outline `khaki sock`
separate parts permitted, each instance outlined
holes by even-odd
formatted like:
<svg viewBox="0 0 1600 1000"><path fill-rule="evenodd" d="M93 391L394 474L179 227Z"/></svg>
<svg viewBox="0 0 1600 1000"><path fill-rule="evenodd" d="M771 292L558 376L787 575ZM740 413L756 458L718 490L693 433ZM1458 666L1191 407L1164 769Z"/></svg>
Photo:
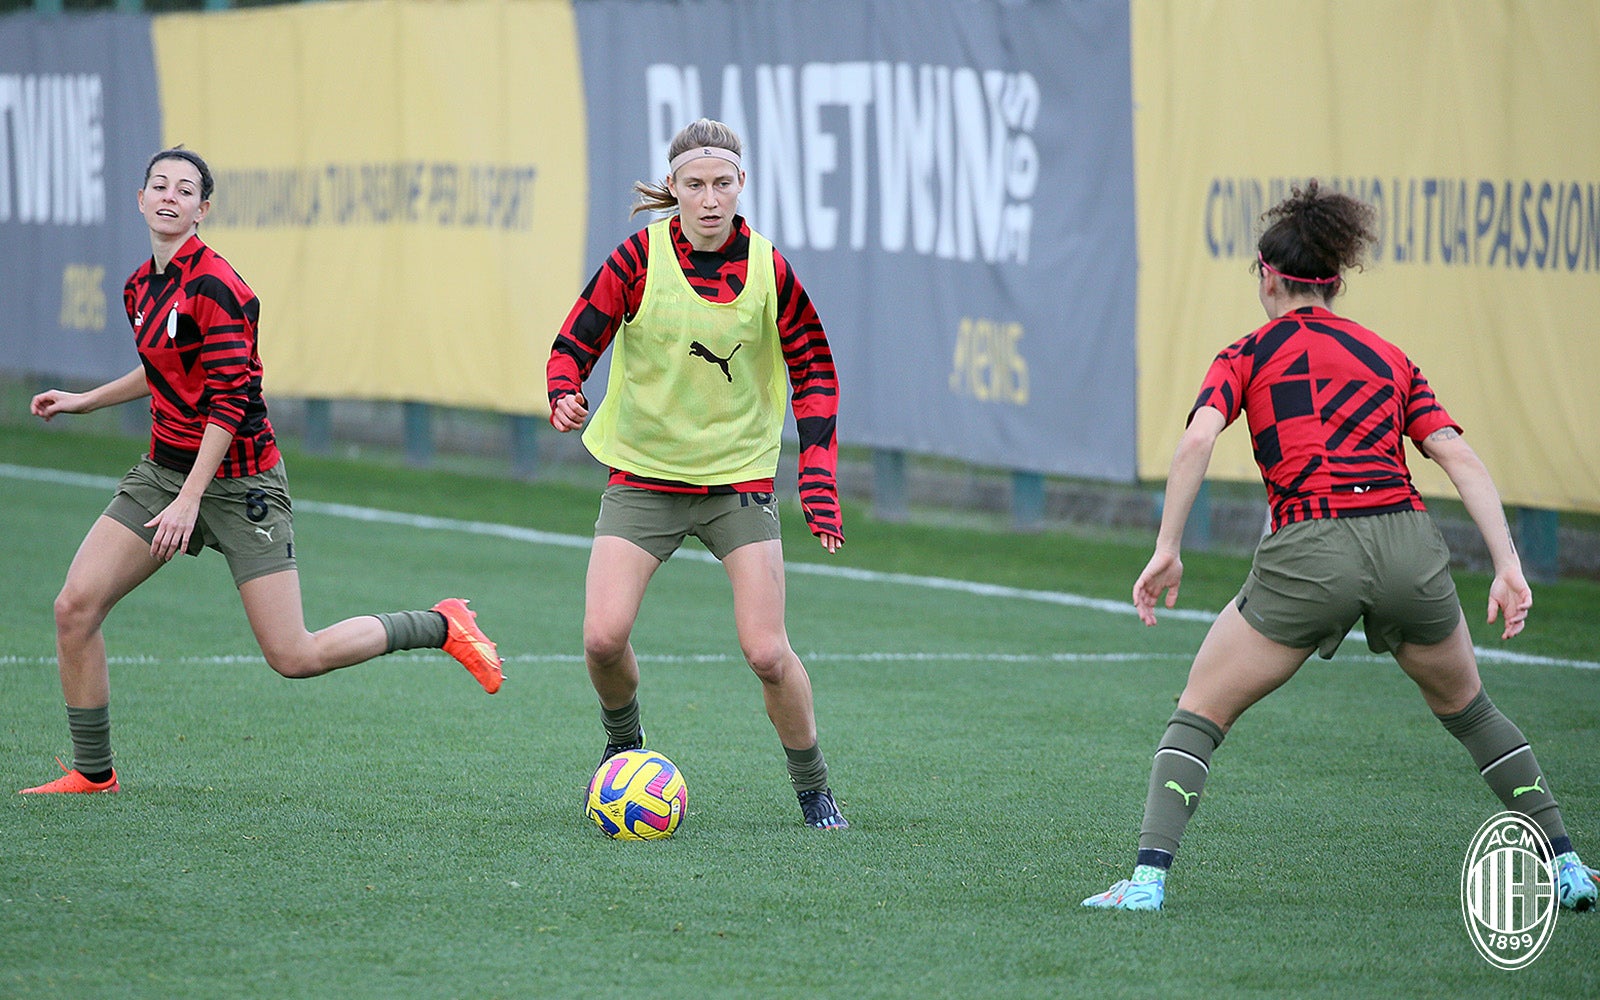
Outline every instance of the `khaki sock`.
<svg viewBox="0 0 1600 1000"><path fill-rule="evenodd" d="M73 759L75 768L91 780L103 781L109 777L113 769L110 736L109 707L83 708L66 706L68 722L74 750Z"/></svg>
<svg viewBox="0 0 1600 1000"><path fill-rule="evenodd" d="M1442 725L1467 748L1484 779L1507 809L1526 815L1541 827L1558 854L1563 852L1561 844L1570 845L1558 805L1524 735L1488 698L1486 691L1480 690L1479 695L1461 712L1438 717Z"/></svg>
<svg viewBox="0 0 1600 1000"><path fill-rule="evenodd" d="M1224 738L1223 732L1213 721L1179 708L1171 718L1154 757L1139 841L1139 863L1169 867L1185 828L1198 806L1200 794L1208 773L1211 756Z"/></svg>
<svg viewBox="0 0 1600 1000"><path fill-rule="evenodd" d="M442 648L448 633L448 623L441 613L429 610L383 613L374 615L383 625L387 639L386 653L401 650L423 648Z"/></svg>
<svg viewBox="0 0 1600 1000"><path fill-rule="evenodd" d="M798 750L784 747L790 779L796 791L822 790L827 787L828 769L819 745L814 743L810 748Z"/></svg>
<svg viewBox="0 0 1600 1000"><path fill-rule="evenodd" d="M608 744L624 744L634 742L641 734L641 715L638 701L635 697L626 705L618 709L601 708L602 721L606 731Z"/></svg>

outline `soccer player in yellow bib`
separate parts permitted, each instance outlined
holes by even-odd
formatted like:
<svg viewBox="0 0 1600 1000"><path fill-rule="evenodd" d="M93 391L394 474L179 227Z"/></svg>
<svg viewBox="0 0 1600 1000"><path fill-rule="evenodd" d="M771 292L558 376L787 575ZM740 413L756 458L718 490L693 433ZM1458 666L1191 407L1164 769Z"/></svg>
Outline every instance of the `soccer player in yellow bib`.
<svg viewBox="0 0 1600 1000"><path fill-rule="evenodd" d="M799 442L799 494L807 524L830 554L844 544L836 485L838 384L824 331L810 300L785 258L735 211L745 181L739 137L723 123L702 118L681 130L669 145L669 174L660 184L638 183L635 210L672 213L623 241L598 270L571 311L553 347L547 369L552 426L564 433L584 428L583 444L612 471L602 498L587 574L583 636L586 666L600 701L607 742L602 759L645 744L638 701L639 668L630 637L648 584L657 569L692 533L722 562L733 588L734 621L742 653L761 682L766 709L786 754L788 770L807 825L823 830L848 827L828 784L828 769L818 743L810 678L786 636L784 567L774 486L784 414L791 391ZM591 421L582 384L608 346L613 353L606 393Z"/></svg>

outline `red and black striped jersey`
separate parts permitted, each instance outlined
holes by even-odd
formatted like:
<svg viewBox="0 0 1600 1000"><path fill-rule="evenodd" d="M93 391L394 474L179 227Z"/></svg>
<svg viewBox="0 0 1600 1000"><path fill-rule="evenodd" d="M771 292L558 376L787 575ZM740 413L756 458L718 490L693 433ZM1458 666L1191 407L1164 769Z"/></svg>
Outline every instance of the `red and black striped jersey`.
<svg viewBox="0 0 1600 1000"><path fill-rule="evenodd" d="M836 428L838 385L833 360L823 328L808 295L783 255L774 247L773 258L777 291L777 327L792 389L791 398L799 442L799 494L811 530L843 537L836 485L837 453ZM649 246L647 230L641 230L619 245L594 275L569 314L555 343L546 369L550 402L578 391L623 324L638 314L645 288ZM718 251L695 251L675 216L669 225L680 266L691 286L706 300L721 303L734 301L746 284L751 232L743 216L736 216L730 238ZM614 468L611 482L673 492L772 492L772 480L709 487L642 477Z"/></svg>
<svg viewBox="0 0 1600 1000"><path fill-rule="evenodd" d="M1230 424L1242 411L1247 414L1255 457L1268 492L1273 528L1302 520L1425 509L1406 465L1404 438L1419 442L1442 427L1460 430L1436 399L1424 375L1400 349L1355 322L1318 307L1305 307L1276 318L1222 351L1213 361L1191 414L1205 405L1219 410Z"/></svg>
<svg viewBox="0 0 1600 1000"><path fill-rule="evenodd" d="M281 460L262 395L262 366L257 348L258 299L234 269L195 235L190 237L160 273L151 258L129 277L124 289L124 302L151 394L152 436L150 458L160 465L185 473L193 467L206 426L213 423L229 431L234 438L216 474L220 479L252 475L275 466Z"/></svg>

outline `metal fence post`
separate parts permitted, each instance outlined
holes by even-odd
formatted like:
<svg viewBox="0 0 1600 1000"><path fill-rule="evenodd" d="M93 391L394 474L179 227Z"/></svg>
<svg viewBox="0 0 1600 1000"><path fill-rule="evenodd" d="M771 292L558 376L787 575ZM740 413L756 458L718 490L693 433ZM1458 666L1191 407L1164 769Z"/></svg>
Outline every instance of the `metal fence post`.
<svg viewBox="0 0 1600 1000"><path fill-rule="evenodd" d="M1044 478L1040 473L1013 471L1011 478L1012 522L1014 530L1025 532L1036 532L1042 529L1044 521Z"/></svg>
<svg viewBox="0 0 1600 1000"><path fill-rule="evenodd" d="M1517 511L1518 547L1526 576L1532 581L1544 583L1555 582L1559 577L1560 548L1559 541L1559 514L1553 510L1519 507Z"/></svg>
<svg viewBox="0 0 1600 1000"><path fill-rule="evenodd" d="M407 464L416 467L425 467L431 465L434 453L432 422L433 409L430 404L408 401L402 404L403 414L405 457Z"/></svg>
<svg viewBox="0 0 1600 1000"><path fill-rule="evenodd" d="M305 423L303 437L304 448L311 454L326 455L332 453L333 445L331 406L329 399L304 399L303 410Z"/></svg>
<svg viewBox="0 0 1600 1000"><path fill-rule="evenodd" d="M539 443L538 438L540 419L526 415L510 415L511 464L513 474L519 478L530 479L537 474L539 463Z"/></svg>
<svg viewBox="0 0 1600 1000"><path fill-rule="evenodd" d="M874 516L880 520L891 522L903 522L909 517L908 509L904 452L890 449L877 449L872 452L873 482L872 491Z"/></svg>

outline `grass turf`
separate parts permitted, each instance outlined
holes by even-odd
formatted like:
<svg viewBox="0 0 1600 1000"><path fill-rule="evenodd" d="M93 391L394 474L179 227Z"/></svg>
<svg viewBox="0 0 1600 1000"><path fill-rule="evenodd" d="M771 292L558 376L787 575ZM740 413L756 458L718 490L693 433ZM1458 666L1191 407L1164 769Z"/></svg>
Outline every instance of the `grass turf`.
<svg viewBox="0 0 1600 1000"><path fill-rule="evenodd" d="M685 557L663 567L636 630L650 742L680 764L690 784L689 816L677 837L652 845L607 842L581 815L582 791L602 739L579 655L584 548L338 518L305 501L340 502L587 536L598 491L290 456L307 618L313 627L350 614L427 605L447 594L467 595L508 658L506 687L491 699L440 653L403 653L306 683L280 679L261 663L220 556L180 560L123 602L108 623L121 795L4 800L0 809L0 996L569 997L632 991L667 997L1300 995L1594 996L1600 914L1562 914L1549 950L1525 972L1500 973L1474 954L1459 915L1457 880L1469 836L1499 806L1396 669L1351 643L1245 715L1224 744L1159 915L1083 912L1077 901L1127 873L1152 751L1204 626L1174 615L1148 631L1126 614L870 578L790 574L790 634L813 676L823 741L852 830L828 835L802 829L755 682L738 658L725 577L715 565ZM6 550L0 561L1 790L41 782L69 750L51 653L50 598L106 490L0 476ZM786 513L790 561L962 579L1122 601L1146 551L1092 540L875 524L849 510L847 549L830 561ZM1483 667L1492 695L1534 740L1578 845L1596 860L1596 669L1490 662ZM0 427L5 462L118 476L138 452L137 442ZM1542 587L1521 652L1591 660L1593 584ZM1243 560L1195 555L1181 605L1215 608L1238 586ZM1482 578L1460 576L1466 607L1481 604Z"/></svg>

